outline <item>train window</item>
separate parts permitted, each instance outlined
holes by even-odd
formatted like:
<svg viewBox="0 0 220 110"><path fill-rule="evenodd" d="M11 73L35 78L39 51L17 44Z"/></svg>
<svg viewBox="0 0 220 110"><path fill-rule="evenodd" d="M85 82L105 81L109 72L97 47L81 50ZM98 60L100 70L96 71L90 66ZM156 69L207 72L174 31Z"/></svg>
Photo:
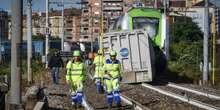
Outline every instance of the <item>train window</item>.
<svg viewBox="0 0 220 110"><path fill-rule="evenodd" d="M120 25L121 21L121 18L120 17L116 19L113 25L113 30L121 30L121 23Z"/></svg>
<svg viewBox="0 0 220 110"><path fill-rule="evenodd" d="M133 27L134 31L136 29L142 29L146 31L151 38L155 37L157 33L159 25L159 19L155 18L140 17L137 17L133 18Z"/></svg>
<svg viewBox="0 0 220 110"><path fill-rule="evenodd" d="M128 14L122 14L119 18L118 17L112 25L111 24L110 31L118 31L125 30L129 30L129 21L128 17L129 19Z"/></svg>

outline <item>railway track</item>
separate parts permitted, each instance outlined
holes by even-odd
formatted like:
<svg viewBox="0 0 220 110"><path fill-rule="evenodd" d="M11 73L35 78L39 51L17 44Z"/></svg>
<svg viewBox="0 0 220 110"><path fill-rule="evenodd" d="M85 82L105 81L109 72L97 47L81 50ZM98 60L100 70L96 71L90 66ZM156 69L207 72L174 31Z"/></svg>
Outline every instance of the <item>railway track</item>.
<svg viewBox="0 0 220 110"><path fill-rule="evenodd" d="M69 93L69 87L66 85L65 80L65 72L62 72L60 75L60 81L59 85L56 85L52 83L52 80L49 72L46 72L43 77L43 81L44 93L45 96L43 97L46 98L46 102L48 105L48 106L47 110L92 110L94 109L89 109L87 108L92 108L84 99L83 104L83 106L79 108L76 109L71 103L71 101Z"/></svg>
<svg viewBox="0 0 220 110"><path fill-rule="evenodd" d="M179 95L186 97L188 99L192 99L200 102L203 103L214 106L219 107L220 107L220 94L217 94L213 89L208 91L204 91L204 88L201 86L190 84L177 84L170 82L161 80L157 80L159 81L156 81L156 86L162 89L176 94ZM155 85L154 83L153 85Z"/></svg>
<svg viewBox="0 0 220 110"><path fill-rule="evenodd" d="M122 106L118 108L114 103L111 110L167 110L195 110L220 110L219 105L220 105L218 101L219 97L215 95L204 93L191 89L187 89L183 87L181 89L178 85L171 83L166 84L168 85L160 86L150 85L144 84L127 85L129 84L122 84L121 90ZM51 84L50 76L45 77L47 80L45 87L46 87L46 94L48 100L49 110L107 110L108 108L105 94L99 94L96 92L96 88L94 83L91 79L90 73L85 83L85 91L84 89L85 97L83 103L83 107L76 109L70 104L68 93L68 87L65 86L65 81L61 75L61 81L60 85L55 85ZM213 105L202 101L204 100L210 101L210 99L215 102ZM183 93L188 92L190 93L190 97L186 97ZM195 98L197 97L203 97L202 100ZM197 94L197 96L191 96L191 94ZM167 95L167 93L171 93L171 95ZM151 87L146 87L146 85L149 86Z"/></svg>
<svg viewBox="0 0 220 110"><path fill-rule="evenodd" d="M197 90L193 88L186 87L173 83L170 82L166 85L170 87L171 87L185 91L196 94L202 96L212 99L216 100L220 100L220 96L213 94L212 94L208 92L204 92L200 90Z"/></svg>
<svg viewBox="0 0 220 110"><path fill-rule="evenodd" d="M193 105L187 103L178 99L173 98L169 96L164 95L151 89L146 88L140 85L123 85L122 89L122 94L128 96L132 99L144 106L147 107L152 110L186 110L204 110L200 108Z"/></svg>
<svg viewBox="0 0 220 110"><path fill-rule="evenodd" d="M220 108L218 107L216 107L212 105L205 103L202 102L193 98L187 97L186 98L185 94L179 95L181 94L178 94L171 89L166 87L167 88L163 87L155 87L151 85L144 83L143 82L142 86L147 88L150 89L151 89L157 92L168 96L182 101L193 105L203 109L212 110L220 110Z"/></svg>
<svg viewBox="0 0 220 110"><path fill-rule="evenodd" d="M96 88L94 82L92 80L92 75L90 71L89 72L88 76L87 79L88 77L86 84L86 88L85 92L87 93L87 98L88 104L89 102L91 106L90 106L92 110L106 110L108 109L107 105L106 96L104 94L100 94L96 93L96 92L92 94L91 92L86 92L89 91L96 91ZM150 110L149 108L134 100L125 95L121 94L122 104L122 106L121 107L117 107L117 106L113 104L113 108L112 106L111 110Z"/></svg>

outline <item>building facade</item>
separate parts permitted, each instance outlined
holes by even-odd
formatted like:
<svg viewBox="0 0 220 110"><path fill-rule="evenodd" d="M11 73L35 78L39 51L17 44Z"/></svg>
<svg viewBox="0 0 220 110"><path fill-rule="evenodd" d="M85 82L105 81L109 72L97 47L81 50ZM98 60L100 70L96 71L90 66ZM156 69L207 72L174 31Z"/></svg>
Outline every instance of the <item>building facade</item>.
<svg viewBox="0 0 220 110"><path fill-rule="evenodd" d="M174 18L176 16L186 16L192 18L193 21L200 27L201 31L205 32L204 31L204 1L199 1L201 2L195 2L195 4L194 5L190 7L186 7L185 3L187 2L181 2L181 4L179 3L174 3L177 5L171 5L170 10L171 10L170 14L171 18ZM220 34L219 30L220 30L219 24L220 26L220 21L219 16L220 18L220 12L218 7L214 7L216 6L210 2L209 5L209 14L210 20L209 18L210 22L210 31L212 31L212 25L216 25L217 29L218 36ZM212 19L211 18L215 16L216 18L216 22L218 23L214 24L212 23Z"/></svg>
<svg viewBox="0 0 220 110"><path fill-rule="evenodd" d="M32 35L38 36L39 35L45 35L45 23L46 21L45 17L45 13L39 12L33 12L32 15ZM27 40L27 17L25 14L23 17L23 31L22 29L23 33L23 38L21 39L26 40Z"/></svg>
<svg viewBox="0 0 220 110"><path fill-rule="evenodd" d="M99 34L101 31L101 0L83 0L84 4L82 7L81 20L81 32L80 41L83 42L89 42L93 41L94 42L96 38L101 34Z"/></svg>
<svg viewBox="0 0 220 110"><path fill-rule="evenodd" d="M108 32L108 29L113 22L121 15L125 12L126 12L133 6L134 0L83 0L82 2L84 3L82 7L82 11L81 28L81 36L80 41L85 42L89 42L93 41L94 42L102 32ZM103 19L103 23L102 25L102 21Z"/></svg>
<svg viewBox="0 0 220 110"><path fill-rule="evenodd" d="M70 8L71 9L65 9L64 12L64 41L71 42L76 42L79 40L80 34L80 18L81 20L80 13L80 12L81 11ZM61 37L62 25L62 20L61 11L53 11L49 13L49 22L50 36L53 38L59 38ZM32 34L37 36L40 35L45 35L46 33L46 20L45 13L39 12L33 12L32 17ZM23 40L27 40L27 36L26 38L27 32L27 27L26 15L24 15L23 18Z"/></svg>
<svg viewBox="0 0 220 110"><path fill-rule="evenodd" d="M187 7L191 7L195 4L204 0L184 0L186 1L186 5Z"/></svg>

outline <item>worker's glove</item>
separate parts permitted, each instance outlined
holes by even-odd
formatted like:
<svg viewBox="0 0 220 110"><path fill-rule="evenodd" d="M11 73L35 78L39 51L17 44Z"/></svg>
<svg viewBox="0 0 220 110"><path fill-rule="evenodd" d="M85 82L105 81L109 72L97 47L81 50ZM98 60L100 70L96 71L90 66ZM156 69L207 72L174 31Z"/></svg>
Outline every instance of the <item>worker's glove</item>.
<svg viewBox="0 0 220 110"><path fill-rule="evenodd" d="M95 78L91 76L91 80L94 81L95 79Z"/></svg>

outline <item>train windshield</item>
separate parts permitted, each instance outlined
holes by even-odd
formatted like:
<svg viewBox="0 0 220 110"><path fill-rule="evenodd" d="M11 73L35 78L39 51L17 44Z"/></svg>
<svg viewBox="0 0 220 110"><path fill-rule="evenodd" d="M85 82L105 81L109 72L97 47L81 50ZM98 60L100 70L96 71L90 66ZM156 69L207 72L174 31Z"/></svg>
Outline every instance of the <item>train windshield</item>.
<svg viewBox="0 0 220 110"><path fill-rule="evenodd" d="M133 19L133 27L134 31L136 29L143 29L148 33L149 37L153 38L154 37L157 35L159 24L159 19L157 18L140 17L136 17L134 18Z"/></svg>

